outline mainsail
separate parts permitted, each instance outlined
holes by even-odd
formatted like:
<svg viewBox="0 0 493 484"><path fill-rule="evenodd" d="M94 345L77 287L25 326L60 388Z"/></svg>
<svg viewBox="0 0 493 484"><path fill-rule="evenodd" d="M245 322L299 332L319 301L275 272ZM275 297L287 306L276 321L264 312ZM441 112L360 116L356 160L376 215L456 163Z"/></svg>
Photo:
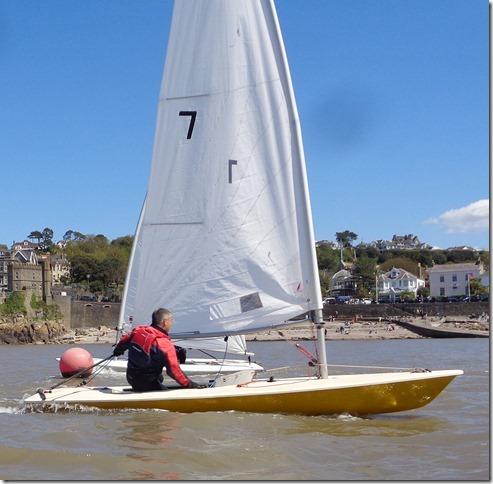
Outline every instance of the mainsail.
<svg viewBox="0 0 493 484"><path fill-rule="evenodd" d="M136 230L128 267L120 311L118 324L119 334L123 331L129 331L133 327L139 324L143 324L148 322L150 318L150 312L145 319L136 320L134 314L137 289L140 285L145 284L145 273L140 273L139 268L140 258L142 254L142 222L145 211L146 200L144 200ZM199 349L203 351L213 351L223 353L229 353L247 355L253 355L253 353L247 351L246 341L244 335L233 335L226 340L223 338L210 338L178 340L174 340L175 344L191 349ZM140 275L143 279L138 279Z"/></svg>
<svg viewBox="0 0 493 484"><path fill-rule="evenodd" d="M154 149L146 203L142 213L133 256L135 271L128 276L139 281L128 289L126 308L136 321L147 321L154 308L163 306L173 310L175 321L174 329L179 337L203 337L243 333L279 325L296 316L322 307L299 122L283 45L273 2L266 0L177 0L174 7L158 110Z"/></svg>

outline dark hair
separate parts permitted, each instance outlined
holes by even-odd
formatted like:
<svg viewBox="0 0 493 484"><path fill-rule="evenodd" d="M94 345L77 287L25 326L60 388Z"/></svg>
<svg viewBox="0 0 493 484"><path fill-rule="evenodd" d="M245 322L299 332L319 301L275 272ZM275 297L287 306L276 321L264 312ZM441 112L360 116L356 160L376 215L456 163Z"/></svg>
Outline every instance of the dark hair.
<svg viewBox="0 0 493 484"><path fill-rule="evenodd" d="M152 324L157 325L155 324L159 324L163 321L172 317L172 312L167 309L163 308L157 308L152 314Z"/></svg>

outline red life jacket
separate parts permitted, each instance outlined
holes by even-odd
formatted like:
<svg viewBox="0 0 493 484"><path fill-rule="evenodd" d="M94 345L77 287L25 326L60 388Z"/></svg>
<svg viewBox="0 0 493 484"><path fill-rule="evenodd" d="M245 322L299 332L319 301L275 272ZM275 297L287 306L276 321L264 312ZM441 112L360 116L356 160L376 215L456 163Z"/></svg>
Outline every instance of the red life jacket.
<svg viewBox="0 0 493 484"><path fill-rule="evenodd" d="M131 374L135 378L151 381L160 377L164 367L166 367L166 373L181 385L185 387L189 385L190 381L180 368L175 347L167 333L162 328L152 325L142 325L134 328L130 334L122 336L117 346L123 350L129 349L127 370L127 374Z"/></svg>

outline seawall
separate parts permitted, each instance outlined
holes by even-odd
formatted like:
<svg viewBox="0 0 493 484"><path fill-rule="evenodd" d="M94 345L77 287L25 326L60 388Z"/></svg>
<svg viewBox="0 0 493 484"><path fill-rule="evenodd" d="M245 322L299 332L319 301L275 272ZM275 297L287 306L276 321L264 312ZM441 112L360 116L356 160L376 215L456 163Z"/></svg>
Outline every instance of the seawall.
<svg viewBox="0 0 493 484"><path fill-rule="evenodd" d="M469 303L427 303L419 304L413 303L354 305L346 304L337 304L326 306L323 311L324 319L330 319L334 316L338 319L351 318L356 315L360 315L365 318L418 317L425 315L429 317L464 316L472 319L477 318L484 313L489 314L489 302L471 302ZM97 327L103 325L113 329L117 325L120 308L120 303L77 301L71 301L70 316L70 321L64 320L65 326L73 328L80 328Z"/></svg>
<svg viewBox="0 0 493 484"><path fill-rule="evenodd" d="M361 315L368 318L407 317L419 317L425 315L429 317L460 316L467 316L475 319L484 313L489 314L489 302L480 302L458 303L453 302L441 303L437 302L435 303L407 303L385 304L335 304L326 306L323 311L324 319L328 319L333 316L339 318L351 318L356 315Z"/></svg>

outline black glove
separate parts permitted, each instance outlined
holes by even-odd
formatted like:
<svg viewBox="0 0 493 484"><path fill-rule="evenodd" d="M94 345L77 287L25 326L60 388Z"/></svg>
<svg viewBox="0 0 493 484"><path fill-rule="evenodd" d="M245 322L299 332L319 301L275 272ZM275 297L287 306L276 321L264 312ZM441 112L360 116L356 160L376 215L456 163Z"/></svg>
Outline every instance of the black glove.
<svg viewBox="0 0 493 484"><path fill-rule="evenodd" d="M187 353L186 349L175 345L176 355L177 353L177 358L180 364L184 364L186 360Z"/></svg>
<svg viewBox="0 0 493 484"><path fill-rule="evenodd" d="M200 389L207 388L207 385L203 384L200 384L195 382L191 380L190 380L188 385L187 388L198 388Z"/></svg>
<svg viewBox="0 0 493 484"><path fill-rule="evenodd" d="M115 356L115 357L123 355L125 350L120 347L117 345L116 345L113 351L113 356Z"/></svg>

